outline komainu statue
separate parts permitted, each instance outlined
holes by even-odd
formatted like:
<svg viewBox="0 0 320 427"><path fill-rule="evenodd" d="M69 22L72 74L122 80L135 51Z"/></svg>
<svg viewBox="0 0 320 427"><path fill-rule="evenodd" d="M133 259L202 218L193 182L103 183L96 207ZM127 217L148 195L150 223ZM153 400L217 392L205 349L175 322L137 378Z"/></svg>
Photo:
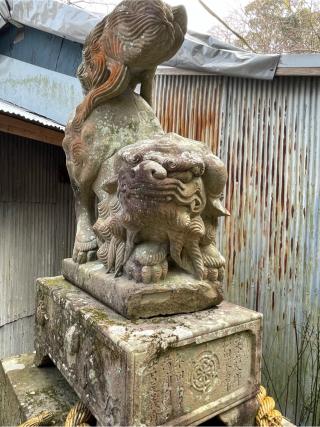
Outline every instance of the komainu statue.
<svg viewBox="0 0 320 427"><path fill-rule="evenodd" d="M169 268L180 268L200 279L222 281L225 260L216 248L215 237L218 217L229 214L220 201L226 180L226 171L222 162L202 143L164 132L151 107L152 83L156 66L174 55L182 44L187 25L186 13L182 6L171 7L159 0L125 0L98 24L88 36L84 46L82 62L77 72L84 92L84 98L67 125L63 146L66 153L67 166L75 196L77 227L73 256L74 262L83 263L95 259L96 253L109 272L115 272L116 277L124 272L130 278L147 283L155 282L165 278ZM133 91L139 82L141 86L140 96ZM98 217L96 217L96 197L98 201Z"/></svg>
<svg viewBox="0 0 320 427"><path fill-rule="evenodd" d="M103 186L109 195L98 204L99 218L94 228L102 244L97 255L107 267L107 271L115 271L116 276L124 269L130 278L147 283L157 281L167 275L169 258L178 266L200 279L207 279L211 281L221 280L223 275L224 259L215 246L215 236L218 216L226 215L227 211L222 205L220 199L226 180L226 172L223 163L209 151L206 145L171 133L162 135L153 139L139 142L123 148L114 155L113 173Z"/></svg>

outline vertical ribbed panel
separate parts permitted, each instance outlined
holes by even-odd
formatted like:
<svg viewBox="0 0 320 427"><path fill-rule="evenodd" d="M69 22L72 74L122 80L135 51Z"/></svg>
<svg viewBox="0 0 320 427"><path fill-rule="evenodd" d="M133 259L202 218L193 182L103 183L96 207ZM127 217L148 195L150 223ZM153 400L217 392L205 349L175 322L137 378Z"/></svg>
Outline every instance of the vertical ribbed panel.
<svg viewBox="0 0 320 427"><path fill-rule="evenodd" d="M271 390L285 407L286 383L288 376L296 361L293 323L301 327L310 313L315 320L319 317L320 295L320 83L320 78L287 77L277 78L273 81L252 80L211 76L171 76L161 75L156 77L156 110L161 122L167 131L179 132L185 136L206 141L224 161L228 170L225 202L232 216L220 222L220 249L226 258L226 299L264 313L264 354L275 388ZM288 403L289 415L293 416L295 404L293 400L296 385L291 378ZM307 378L311 373L305 370Z"/></svg>
<svg viewBox="0 0 320 427"><path fill-rule="evenodd" d="M1 348L0 356L1 358L7 355L15 355L34 351L34 317L33 315L29 317L24 317L18 320L8 324L4 326L0 329L0 350Z"/></svg>
<svg viewBox="0 0 320 427"><path fill-rule="evenodd" d="M320 136L319 127L320 105L320 78L279 78L272 82L235 79L228 79L225 95L225 120L220 144L225 147L224 156L228 166L229 180L226 191L227 204L233 216L226 222L225 234L221 240L222 250L227 259L227 295L231 300L264 313L264 355L279 397L283 389L286 396L288 376L296 361L296 351L293 325L297 324L300 330L310 313L315 320L319 315L320 283L320 253L319 249L320 227L319 223L320 167ZM289 396L294 396L296 386L291 379ZM295 403L289 400L290 413L293 417Z"/></svg>
<svg viewBox="0 0 320 427"><path fill-rule="evenodd" d="M23 352L33 347L33 324L28 320L22 325L20 319L30 316L34 313L35 293L35 278L43 276L60 275L61 261L64 257L71 255L74 232L73 200L70 185L66 179L65 161L64 154L61 148L2 133L0 133L0 318L0 358L12 351ZM12 330L21 330L15 337L11 336Z"/></svg>
<svg viewBox="0 0 320 427"><path fill-rule="evenodd" d="M192 75L188 76L184 75L156 75L155 85L154 106L157 115L166 132L175 132L181 135L197 140L204 141L212 147L213 151L217 152L219 148L219 123L220 119L219 115L221 90L223 79L218 77L214 78L206 76Z"/></svg>

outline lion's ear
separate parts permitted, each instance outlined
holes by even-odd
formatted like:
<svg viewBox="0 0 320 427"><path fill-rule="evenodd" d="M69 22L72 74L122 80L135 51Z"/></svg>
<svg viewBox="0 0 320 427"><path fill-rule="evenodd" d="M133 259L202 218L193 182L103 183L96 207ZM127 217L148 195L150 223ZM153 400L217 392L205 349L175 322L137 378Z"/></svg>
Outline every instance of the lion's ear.
<svg viewBox="0 0 320 427"><path fill-rule="evenodd" d="M224 207L219 198L208 197L207 204L209 208L213 213L216 216L230 216L230 214L228 210Z"/></svg>
<svg viewBox="0 0 320 427"><path fill-rule="evenodd" d="M107 180L103 183L102 188L104 190L110 194L114 194L117 190L118 184L118 175L113 175Z"/></svg>

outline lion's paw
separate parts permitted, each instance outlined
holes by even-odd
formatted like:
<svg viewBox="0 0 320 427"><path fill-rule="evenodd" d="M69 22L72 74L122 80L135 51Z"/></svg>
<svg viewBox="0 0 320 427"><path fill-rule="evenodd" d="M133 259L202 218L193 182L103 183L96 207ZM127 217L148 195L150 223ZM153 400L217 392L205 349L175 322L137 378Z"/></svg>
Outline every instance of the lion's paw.
<svg viewBox="0 0 320 427"><path fill-rule="evenodd" d="M203 279L206 280L206 279L210 281L211 282L215 282L217 281L222 282L224 278L224 267L217 268L211 267L205 267L204 270Z"/></svg>
<svg viewBox="0 0 320 427"><path fill-rule="evenodd" d="M124 268L129 279L133 279L137 282L141 282L146 284L158 282L166 277L168 271L167 250L166 245L155 243L143 243L136 247L126 264Z"/></svg>
<svg viewBox="0 0 320 427"><path fill-rule="evenodd" d="M166 277L168 269L168 263L165 259L161 264L157 264L152 266L142 265L137 263L126 266L126 272L129 279L133 279L137 282L141 282L145 284L154 283L158 282Z"/></svg>
<svg viewBox="0 0 320 427"><path fill-rule="evenodd" d="M224 275L225 260L216 247L212 244L205 246L201 247L201 249L204 265L204 276L203 278L208 280L212 282L216 282L217 281L222 282Z"/></svg>
<svg viewBox="0 0 320 427"><path fill-rule="evenodd" d="M81 251L74 249L72 258L74 262L78 263L79 264L83 264L87 262L94 261L97 259L97 251L95 250L85 251Z"/></svg>
<svg viewBox="0 0 320 427"><path fill-rule="evenodd" d="M93 261L97 259L97 255L96 255L98 247L97 248L97 243L96 239L92 239L86 242L84 241L80 241L76 238L72 257L73 261L79 264L83 264L87 262Z"/></svg>

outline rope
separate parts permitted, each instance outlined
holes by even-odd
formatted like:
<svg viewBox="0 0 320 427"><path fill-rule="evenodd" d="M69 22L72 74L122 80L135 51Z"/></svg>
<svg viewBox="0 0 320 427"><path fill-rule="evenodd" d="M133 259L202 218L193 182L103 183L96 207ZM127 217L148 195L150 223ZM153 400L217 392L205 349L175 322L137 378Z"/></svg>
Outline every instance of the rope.
<svg viewBox="0 0 320 427"><path fill-rule="evenodd" d="M43 411L36 416L31 418L18 426L21 427L31 427L46 426L51 421L55 414L54 412L48 411Z"/></svg>
<svg viewBox="0 0 320 427"><path fill-rule="evenodd" d="M92 415L91 413L84 404L80 401L73 407L72 407L67 416L64 427L83 427L91 425L87 423L91 418L92 420Z"/></svg>
<svg viewBox="0 0 320 427"><path fill-rule="evenodd" d="M256 417L256 425L262 427L281 427L283 424L283 418L281 413L275 409L275 401L271 397L267 395L266 389L261 385L257 397L259 404L259 408ZM76 405L72 407L67 416L64 427L89 427L90 425L88 422L93 418L91 413L83 403L80 400ZM20 427L36 427L46 425L51 421L54 416L54 412L44 411L19 426Z"/></svg>
<svg viewBox="0 0 320 427"><path fill-rule="evenodd" d="M283 419L282 415L279 411L275 409L275 403L274 399L267 395L266 389L262 386L260 386L259 392L257 396L257 399L260 405L256 417L256 425L262 427L277 427L283 425Z"/></svg>
<svg viewBox="0 0 320 427"><path fill-rule="evenodd" d="M64 427L90 427L90 424L87 423L94 418L91 413L80 400L76 405L71 408L66 418L65 422ZM20 427L31 427L48 426L54 417L55 413L50 411L45 411L31 418L18 426Z"/></svg>

